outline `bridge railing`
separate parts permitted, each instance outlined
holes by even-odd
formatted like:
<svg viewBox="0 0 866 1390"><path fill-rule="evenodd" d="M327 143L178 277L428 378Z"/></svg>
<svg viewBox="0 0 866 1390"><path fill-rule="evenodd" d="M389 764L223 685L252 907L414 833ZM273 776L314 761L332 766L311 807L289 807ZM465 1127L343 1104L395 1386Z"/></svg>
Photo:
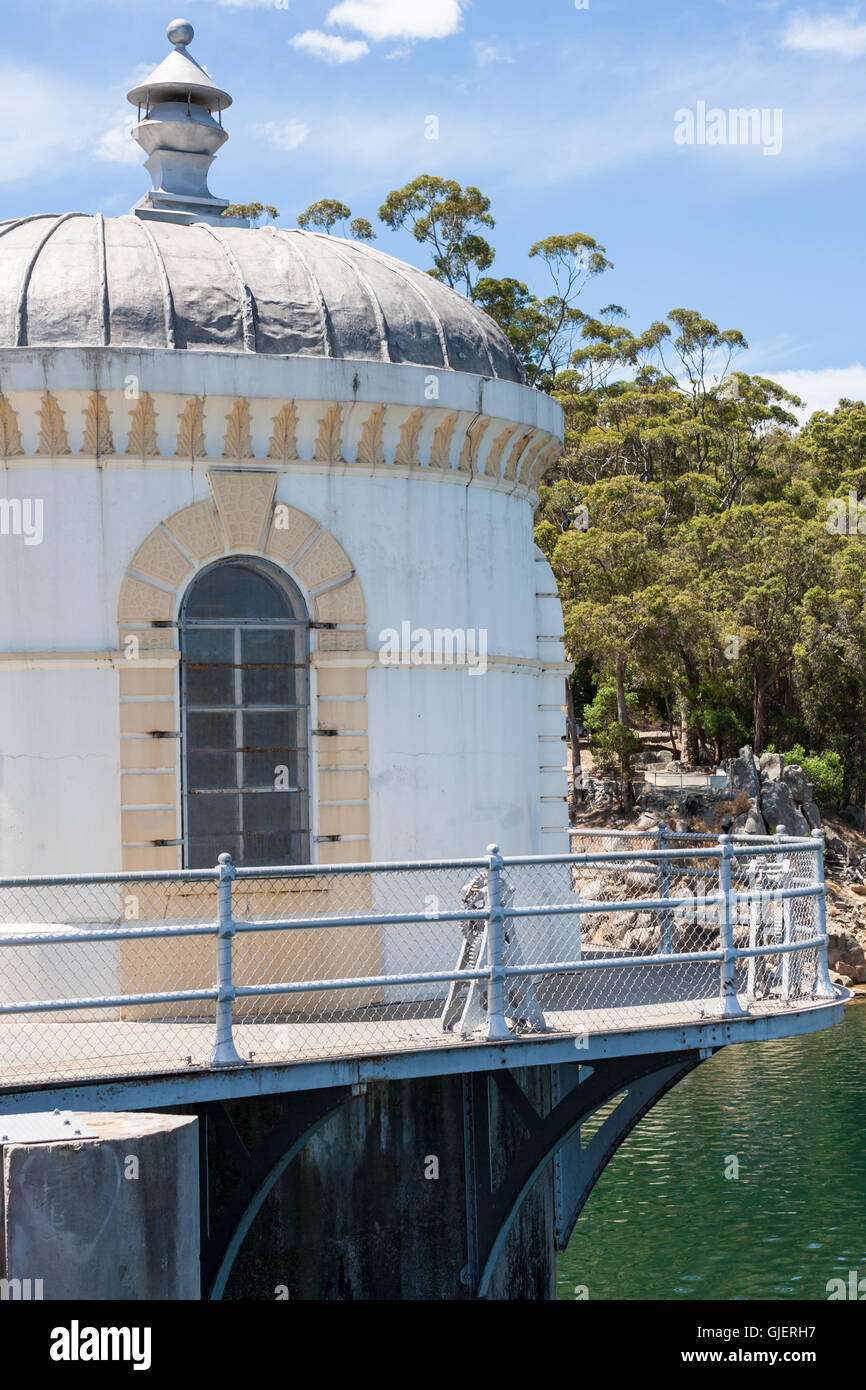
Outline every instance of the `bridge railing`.
<svg viewBox="0 0 866 1390"><path fill-rule="evenodd" d="M235 867L226 854L212 870L0 879L0 1084L347 1056L567 1033L581 1046L592 1033L796 1010L835 995L827 969L822 837L676 837L662 828L647 835L604 836L581 853L504 857L494 845L476 859L323 866Z"/></svg>

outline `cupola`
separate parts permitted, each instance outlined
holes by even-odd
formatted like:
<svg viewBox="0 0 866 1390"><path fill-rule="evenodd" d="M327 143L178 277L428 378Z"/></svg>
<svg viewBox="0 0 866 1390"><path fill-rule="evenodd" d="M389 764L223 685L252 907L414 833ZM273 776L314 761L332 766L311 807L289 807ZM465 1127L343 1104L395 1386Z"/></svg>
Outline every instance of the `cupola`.
<svg viewBox="0 0 866 1390"><path fill-rule="evenodd" d="M222 113L231 103L231 96L220 88L187 50L194 36L193 26L185 19L172 20L166 32L173 49L144 82L127 93L127 99L138 109L139 119L131 134L148 156L145 166L152 177L152 189L131 209L136 216L146 219L184 223L201 221L247 227L247 220L224 218L223 213L230 201L213 196L208 186L208 173L218 150L229 137L222 125Z"/></svg>

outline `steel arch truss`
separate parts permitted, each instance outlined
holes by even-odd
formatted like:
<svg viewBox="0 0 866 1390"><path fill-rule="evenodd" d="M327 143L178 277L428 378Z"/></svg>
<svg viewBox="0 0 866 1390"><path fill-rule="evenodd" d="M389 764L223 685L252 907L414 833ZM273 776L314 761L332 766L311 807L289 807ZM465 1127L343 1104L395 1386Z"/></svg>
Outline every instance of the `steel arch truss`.
<svg viewBox="0 0 866 1390"><path fill-rule="evenodd" d="M551 1160L555 1160L556 1248L565 1248L581 1211L603 1169L634 1126L660 1098L704 1059L706 1052L688 1051L602 1060L590 1066L571 1064L552 1069L552 1106L545 1116L540 1115L510 1071L484 1072L464 1077L464 1125L466 1175L468 1264L461 1276L474 1297L485 1297L502 1247L523 1201ZM490 1086L495 1085L501 1103L515 1113L525 1133L499 1183L493 1183L494 1151L490 1119ZM580 1129L594 1112L621 1093L623 1097L587 1142L581 1145Z"/></svg>
<svg viewBox="0 0 866 1390"><path fill-rule="evenodd" d="M222 1102L212 1102L193 1108L199 1119L201 1206L201 1263L202 1299L221 1300L235 1260L259 1211L282 1174L311 1137L358 1092L360 1088L349 1085L288 1094L279 1097L280 1114L258 1146L250 1152ZM217 1213L210 1212L207 1148L208 1121L214 1126L216 1140L239 1174L235 1187Z"/></svg>

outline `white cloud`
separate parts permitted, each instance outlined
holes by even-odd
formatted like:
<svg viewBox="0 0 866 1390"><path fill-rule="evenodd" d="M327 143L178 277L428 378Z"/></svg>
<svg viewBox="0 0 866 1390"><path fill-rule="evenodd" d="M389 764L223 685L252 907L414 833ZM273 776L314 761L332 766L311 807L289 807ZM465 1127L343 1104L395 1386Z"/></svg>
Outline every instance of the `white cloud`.
<svg viewBox="0 0 866 1390"><path fill-rule="evenodd" d="M461 27L461 0L343 0L328 12L327 22L359 30L371 40L444 38L457 33Z"/></svg>
<svg viewBox="0 0 866 1390"><path fill-rule="evenodd" d="M807 409L803 412L796 412L805 420L815 411L821 410L832 411L841 398L866 400L866 366L858 363L848 367L811 370L804 369L785 372L767 372L766 375L805 401Z"/></svg>
<svg viewBox="0 0 866 1390"><path fill-rule="evenodd" d="M791 18L780 42L783 47L800 51L826 53L848 59L866 54L866 21L860 20L860 8L846 10L843 15L823 15L813 17L803 12L797 12Z"/></svg>
<svg viewBox="0 0 866 1390"><path fill-rule="evenodd" d="M115 121L99 138L93 149L93 154L97 159L107 162L134 165L142 164L142 151L131 136L132 127L138 122L135 112L121 112Z"/></svg>
<svg viewBox="0 0 866 1390"><path fill-rule="evenodd" d="M312 55L332 64L341 64L356 61L370 52L368 45L362 40L347 40L335 35L330 35L318 30L308 30L294 36L290 41L296 49L308 52Z"/></svg>
<svg viewBox="0 0 866 1390"><path fill-rule="evenodd" d="M310 127L303 122L296 120L272 121L253 124L250 128L253 134L264 139L271 148L283 151L290 151L299 147L310 133Z"/></svg>
<svg viewBox="0 0 866 1390"><path fill-rule="evenodd" d="M475 43L475 54L477 63L482 66L497 63L513 64L515 60L502 48L490 43Z"/></svg>

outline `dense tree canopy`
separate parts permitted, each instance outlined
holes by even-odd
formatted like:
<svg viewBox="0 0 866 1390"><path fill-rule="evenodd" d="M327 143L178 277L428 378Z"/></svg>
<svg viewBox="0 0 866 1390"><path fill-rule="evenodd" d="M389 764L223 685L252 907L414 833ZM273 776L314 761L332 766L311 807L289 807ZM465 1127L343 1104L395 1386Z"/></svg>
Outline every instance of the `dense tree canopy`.
<svg viewBox="0 0 866 1390"><path fill-rule="evenodd" d="M833 412L818 413L798 432L794 398L766 378L725 370L710 377L711 355L741 345L707 321L689 316L699 327L673 344L683 369L669 376L648 358L629 379L609 374L602 383L588 384L578 362L554 384L568 419L567 447L556 476L542 489L536 538L551 560L563 597L570 654L594 661L599 679L612 679L619 690L617 722L629 723L626 690L636 690L644 713L675 715L683 757L721 759L745 739L789 749L795 742L840 754L847 796L863 797L866 711L866 505L859 511L866 488L866 412L862 403L842 400ZM632 343L620 334L614 341L625 365ZM669 338L657 330L651 357L659 358ZM625 487L618 511L611 509L612 486Z"/></svg>
<svg viewBox="0 0 866 1390"><path fill-rule="evenodd" d="M842 765L844 797L864 798L866 782L866 404L845 399L799 426L802 402L773 380L737 369L737 358L748 346L743 333L682 306L635 332L623 307L611 303L593 312L584 302L590 284L612 267L604 247L583 231L546 236L527 249L528 268L543 266L546 291L535 295L521 278L489 275L496 253L485 236L495 224L488 199L477 187L423 174L387 196L378 218L394 231L407 226L433 259L429 274L466 294L495 318L511 341L530 383L553 394L566 412L565 453L540 494L536 538L554 568L563 602L569 655L576 663L573 691L578 720L586 707L601 764L623 776L634 747L630 727L640 713L663 720L687 760L720 760L743 742L826 751ZM307 210L308 224L328 229L351 216L346 205L325 199Z"/></svg>

